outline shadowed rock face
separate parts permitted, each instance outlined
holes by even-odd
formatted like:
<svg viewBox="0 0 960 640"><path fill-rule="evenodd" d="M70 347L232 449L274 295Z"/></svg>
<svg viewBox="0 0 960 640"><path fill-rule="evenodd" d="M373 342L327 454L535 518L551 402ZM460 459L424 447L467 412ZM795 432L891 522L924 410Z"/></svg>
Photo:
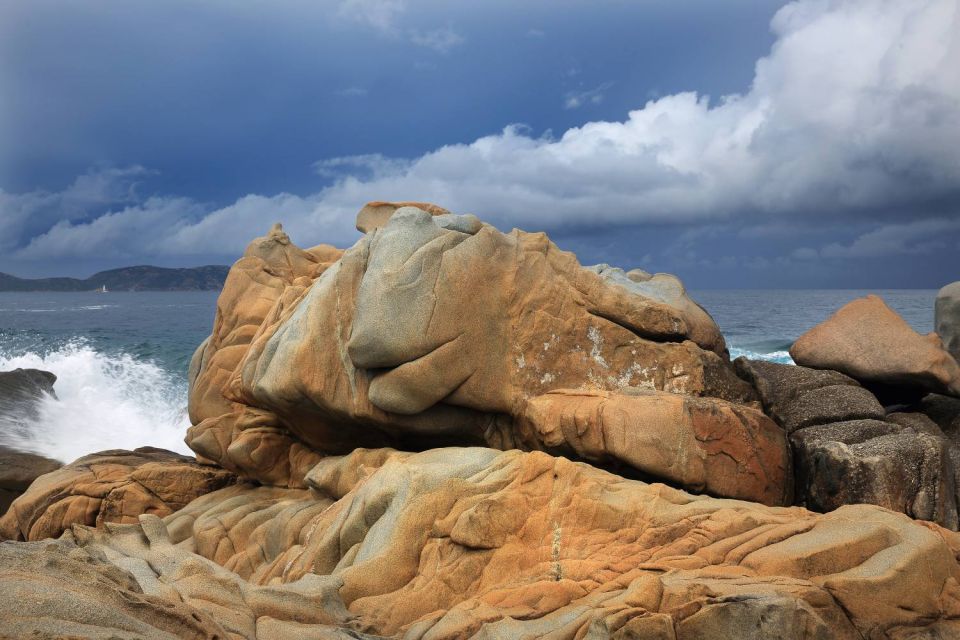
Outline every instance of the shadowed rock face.
<svg viewBox="0 0 960 640"><path fill-rule="evenodd" d="M261 263L239 262L228 277L213 336L195 360L191 400L193 423L187 442L202 457L272 485L302 486L302 475L320 458L312 452L346 452L359 445L420 449L451 444L483 444L500 448L549 449L680 482L691 488L776 503L784 501L789 467L784 436L755 408L753 390L733 373L718 327L685 293L679 281L660 275L639 283L610 269L584 269L570 253L559 251L543 234L503 233L470 217L403 206L332 263L313 263L291 244L279 244L269 236L252 244ZM562 390L619 394L634 389L662 392L643 401L606 398L603 406L630 404L634 419L594 425L595 443L585 448L576 433L565 434L534 424ZM678 407L671 395L703 398L697 409L699 436L660 427L658 437L670 442L674 459L651 464L616 443L639 442L634 435ZM728 431L734 423L746 445L733 447L741 464L720 465L709 484L702 476L703 443ZM761 460L766 476L750 478L745 453ZM688 461L700 470L677 469ZM311 267L289 267L298 261Z"/></svg>
<svg viewBox="0 0 960 640"><path fill-rule="evenodd" d="M958 492L960 472L960 447L940 429L934 421L921 413L894 413L888 416L875 397L852 379L838 372L738 358L735 364L737 371L756 386L765 409L789 433L792 447L796 502L817 511L829 511L846 504L869 503L905 513L915 518L934 521L953 530L958 529Z"/></svg>
<svg viewBox="0 0 960 640"><path fill-rule="evenodd" d="M960 359L960 282L954 282L942 288L938 293L935 304L935 320L934 324L936 333L940 336L946 350L956 359Z"/></svg>

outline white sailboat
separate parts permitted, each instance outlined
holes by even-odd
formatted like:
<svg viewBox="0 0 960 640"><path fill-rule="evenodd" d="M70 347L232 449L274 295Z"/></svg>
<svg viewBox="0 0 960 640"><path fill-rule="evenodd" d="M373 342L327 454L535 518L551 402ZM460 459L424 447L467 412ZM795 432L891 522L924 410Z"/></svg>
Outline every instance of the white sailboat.
<svg viewBox="0 0 960 640"><path fill-rule="evenodd" d="M94 290L98 293L108 293L108 289L107 289L106 285L102 285L100 289Z"/></svg>

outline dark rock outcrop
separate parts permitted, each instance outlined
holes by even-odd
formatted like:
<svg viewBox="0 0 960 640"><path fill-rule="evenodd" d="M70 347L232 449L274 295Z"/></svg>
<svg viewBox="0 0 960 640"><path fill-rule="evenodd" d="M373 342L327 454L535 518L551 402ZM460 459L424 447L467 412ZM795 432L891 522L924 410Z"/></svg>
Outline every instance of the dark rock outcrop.
<svg viewBox="0 0 960 640"><path fill-rule="evenodd" d="M816 511L830 511L846 504L869 503L905 513L919 519L931 520L954 530L958 529L958 495L960 467L960 447L943 433L936 423L920 413L896 413L889 416L874 396L851 378L838 372L738 358L735 363L738 373L755 385L765 410L789 433L793 452L796 502Z"/></svg>
<svg viewBox="0 0 960 640"><path fill-rule="evenodd" d="M934 326L937 333L942 341L946 350L956 359L960 359L960 282L955 282L945 286L939 290L935 303L935 315Z"/></svg>
<svg viewBox="0 0 960 640"><path fill-rule="evenodd" d="M0 517L6 512L12 502L24 492L37 477L55 470L61 467L62 463L39 455L15 450L0 445Z"/></svg>

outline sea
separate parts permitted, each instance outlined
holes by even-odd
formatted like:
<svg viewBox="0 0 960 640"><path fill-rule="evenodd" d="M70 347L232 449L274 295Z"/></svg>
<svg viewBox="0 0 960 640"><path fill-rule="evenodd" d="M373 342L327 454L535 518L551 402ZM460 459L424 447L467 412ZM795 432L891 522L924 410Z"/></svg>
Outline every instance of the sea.
<svg viewBox="0 0 960 640"><path fill-rule="evenodd" d="M196 347L211 332L218 292L0 293L0 372L20 367L45 369L59 376L54 388L58 399L43 398L38 416L28 429L7 428L0 422L0 444L70 462L84 454L107 449L130 449L147 445L188 453L182 438L187 427L187 366ZM692 297L711 313L725 334L732 357L742 355L790 364L788 349L797 337L849 301L872 292L879 295L920 333L932 332L936 290L714 290L690 292Z"/></svg>

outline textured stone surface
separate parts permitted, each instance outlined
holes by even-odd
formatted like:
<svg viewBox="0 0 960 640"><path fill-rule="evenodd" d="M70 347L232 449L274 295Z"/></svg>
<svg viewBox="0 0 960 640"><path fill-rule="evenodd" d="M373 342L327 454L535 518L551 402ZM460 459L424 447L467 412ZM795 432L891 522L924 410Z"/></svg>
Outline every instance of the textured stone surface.
<svg viewBox="0 0 960 640"><path fill-rule="evenodd" d="M58 536L73 524L98 525L108 522L135 522L140 514L168 515L181 508L197 497L233 482L233 474L218 468L199 464L191 458L161 449L145 447L131 451L114 450L92 454L36 479L25 494L16 499L0 520L0 539L15 540L35 540Z"/></svg>
<svg viewBox="0 0 960 640"><path fill-rule="evenodd" d="M935 304L935 320L934 325L936 333L940 336L946 350L952 354L955 359L960 359L960 282L955 282L945 286L939 290Z"/></svg>
<svg viewBox="0 0 960 640"><path fill-rule="evenodd" d="M753 389L733 373L717 326L702 309L689 300L678 281L652 275L644 294L633 279L582 268L572 254L560 251L543 234L503 233L471 217L396 206L386 224L376 227L336 261L288 271L288 278L273 277L275 253L286 263L308 263L289 242L268 252L258 248L259 263L242 260L232 269L220 301L213 335L192 366L190 446L202 457L267 484L301 487L303 475L324 453L346 452L357 446L419 449L456 444L483 444L500 448L545 448L518 424L528 420L527 405L539 396L558 390L617 392L634 387L752 405ZM268 236L253 245L276 245Z"/></svg>
<svg viewBox="0 0 960 640"><path fill-rule="evenodd" d="M879 407L880 414L876 415L878 404L868 400L856 402L854 407L847 408L843 401L843 391L839 387L846 386L855 388L859 386L855 380L836 371L812 369L807 367L756 360L739 357L734 363L737 373L755 387L762 403L764 411L785 428L792 431L799 424L806 426L812 424L830 422L842 419L883 417L883 409ZM826 387L834 390L817 403L818 392ZM804 403L808 410L802 411L804 404L799 404L799 398L810 393L810 400ZM860 404L865 406L867 415L858 415L857 408ZM810 413L809 409L819 409L819 416ZM854 392L855 400L862 400Z"/></svg>
<svg viewBox="0 0 960 640"><path fill-rule="evenodd" d="M0 638L20 639L27 638L80 638L96 640L213 640L227 636L212 616L179 601L156 594L146 594L131 574L112 563L98 550L79 547L69 539L26 543L0 543Z"/></svg>
<svg viewBox="0 0 960 640"><path fill-rule="evenodd" d="M696 398L646 390L629 390L625 393L561 390L538 396L530 401L517 431L527 448L541 449L619 468L631 469L691 490L729 497L748 499L772 505L789 504L792 493L789 456L783 431L771 420L758 411L716 399Z"/></svg>
<svg viewBox="0 0 960 640"><path fill-rule="evenodd" d="M13 450L6 447L0 446L0 515L6 512L13 500L23 493L37 477L55 470L62 466L60 462L35 454Z"/></svg>
<svg viewBox="0 0 960 640"><path fill-rule="evenodd" d="M917 632L956 637L960 615L959 535L873 506L848 506L827 514L691 495L665 486L627 480L586 465L543 454L472 448L444 449L415 454L384 450L358 450L346 457L325 459L309 475L310 490L235 485L205 496L162 520L145 515L139 523L94 530L76 526L68 536L80 550L124 569L147 598L163 598L198 612L200 620L215 619L230 638L363 637L356 634L425 640L542 637L566 640L585 638L900 638ZM0 592L32 580L32 576L0 571Z"/></svg>
<svg viewBox="0 0 960 640"><path fill-rule="evenodd" d="M899 387L908 399L913 392L920 391L960 395L960 365L944 348L937 334L919 335L877 296L871 295L850 302L825 321L803 334L789 350L796 364L816 368L837 370L861 382L882 385L892 396Z"/></svg>
<svg viewBox="0 0 960 640"><path fill-rule="evenodd" d="M932 421L922 422L922 416L899 416L890 421L861 420L810 427L796 431L791 437L794 452L798 499L809 508L819 511L830 511L847 504L870 503L907 514L914 518L933 521L954 530L958 528L957 481L958 457L955 445L942 435Z"/></svg>

